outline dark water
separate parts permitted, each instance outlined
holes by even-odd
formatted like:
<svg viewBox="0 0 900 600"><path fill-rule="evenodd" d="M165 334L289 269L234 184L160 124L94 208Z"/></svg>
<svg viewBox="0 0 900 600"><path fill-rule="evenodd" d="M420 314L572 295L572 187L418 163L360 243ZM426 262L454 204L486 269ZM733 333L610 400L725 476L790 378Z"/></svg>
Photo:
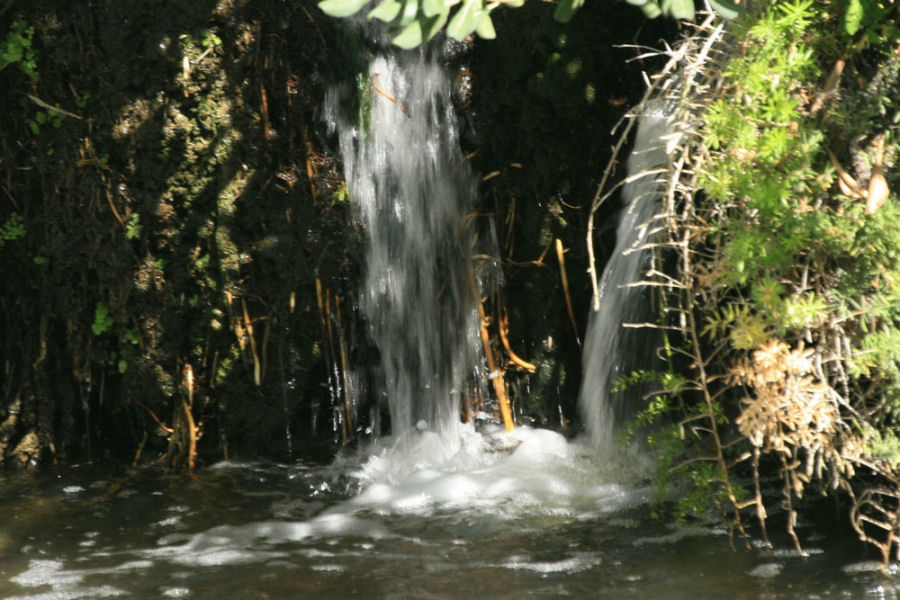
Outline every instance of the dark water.
<svg viewBox="0 0 900 600"><path fill-rule="evenodd" d="M900 585L864 559L859 546L847 540L822 538L810 540L807 557L783 550L731 549L725 529L715 524L666 525L648 518L647 491L631 473L592 464L587 449L527 433L515 453L456 446L439 456L424 456L421 445L329 467L224 462L191 478L146 471L134 475L101 466L85 466L29 479L7 479L0 487L0 598L61 599L116 597L242 599L251 598L688 598L896 598Z"/></svg>

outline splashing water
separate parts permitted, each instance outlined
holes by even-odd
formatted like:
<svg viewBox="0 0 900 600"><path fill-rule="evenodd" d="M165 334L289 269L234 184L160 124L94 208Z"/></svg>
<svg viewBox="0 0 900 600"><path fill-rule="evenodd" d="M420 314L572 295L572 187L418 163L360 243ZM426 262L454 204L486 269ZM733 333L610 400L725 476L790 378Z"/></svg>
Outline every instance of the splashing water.
<svg viewBox="0 0 900 600"><path fill-rule="evenodd" d="M622 194L624 210L617 228L617 242L613 253L605 267L599 285L599 309L591 312L583 357L584 376L579 399L579 407L594 446L607 456L613 452L614 425L628 412L626 408L613 402L610 388L616 379L645 364L653 354L655 339L644 330L624 328L623 324L642 321L647 312L644 289L636 284L645 270L650 255L644 248L652 234L651 219L658 209L660 184L658 168L666 162L666 136L671 130L671 122L666 114L663 100L649 101L640 119L633 150L628 161L628 176Z"/></svg>
<svg viewBox="0 0 900 600"><path fill-rule="evenodd" d="M379 348L393 435L397 437L418 430L451 433L458 428L460 399L466 394L465 381L478 365L478 328L470 287L470 237L464 223L476 192L476 179L466 164L459 148L457 121L452 107L450 77L438 62L435 49L408 53L386 48L371 61L361 89L360 114L351 119L338 110L339 94L333 93L329 99L329 125L338 132L348 187L368 236L365 283L360 306Z"/></svg>

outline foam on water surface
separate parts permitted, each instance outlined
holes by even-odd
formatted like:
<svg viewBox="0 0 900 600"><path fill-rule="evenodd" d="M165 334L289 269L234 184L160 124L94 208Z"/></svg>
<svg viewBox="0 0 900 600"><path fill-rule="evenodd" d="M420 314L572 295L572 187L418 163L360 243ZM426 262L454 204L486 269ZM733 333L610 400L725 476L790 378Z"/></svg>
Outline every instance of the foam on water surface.
<svg viewBox="0 0 900 600"><path fill-rule="evenodd" d="M608 513L648 501L648 490L643 487L652 469L649 459L637 452L624 450L620 459L598 463L595 449L578 441L570 442L556 432L522 427L511 433L483 436L466 426L457 437L442 437L428 433L396 443L370 456L353 474L360 482L362 490L358 496L333 510L338 511L370 510L380 514L403 513L427 515L444 510L466 511L473 510L503 518L540 514L580 516Z"/></svg>
<svg viewBox="0 0 900 600"><path fill-rule="evenodd" d="M729 550L726 532L715 526L652 523L647 517L649 458L633 449L603 463L591 443L569 441L554 432L522 428L512 433L480 434L467 425L456 435L417 434L374 447L327 467L223 463L172 489L170 478L133 483L134 494L98 504L86 489L80 505L67 498L63 481L54 485L66 511L58 517L53 535L13 532L15 548L3 555L6 580L0 581L0 597L21 600L45 600L117 597L184 597L229 600L251 596L286 597L507 597L664 597L670 600L722 597L750 598L758 595L733 594L733 590L800 589L806 573L827 570L843 581L838 589L867 590L882 584L877 571L865 565L830 564L826 555ZM768 596L775 599L835 596L806 594Z"/></svg>
<svg viewBox="0 0 900 600"><path fill-rule="evenodd" d="M626 461L597 465L592 448L550 431L521 428L512 433L483 436L467 425L456 435L443 435L425 432L390 442L360 457L350 474L358 481L359 493L306 521L267 520L237 525L221 525L199 533L172 532L158 539L158 547L141 551L142 556L186 565L207 566L265 561L285 557L284 546L308 541L343 537L383 539L394 535L388 523L374 516L413 515L426 518L452 511L458 515L470 513L486 518L507 520L538 515L550 515L568 518L593 518L647 502L648 491L643 485L649 466L647 459L633 452ZM282 505L276 501L271 508L277 512Z"/></svg>

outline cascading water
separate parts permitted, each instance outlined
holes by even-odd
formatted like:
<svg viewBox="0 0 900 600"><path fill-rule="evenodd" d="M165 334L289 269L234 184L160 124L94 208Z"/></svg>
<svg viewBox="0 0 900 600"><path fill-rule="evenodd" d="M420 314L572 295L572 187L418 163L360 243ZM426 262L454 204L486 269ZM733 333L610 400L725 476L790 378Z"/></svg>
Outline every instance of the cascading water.
<svg viewBox="0 0 900 600"><path fill-rule="evenodd" d="M598 309L591 313L583 356L584 375L579 400L579 407L594 446L607 456L613 449L614 425L626 411L615 403L610 388L616 379L645 364L654 351L655 340L645 330L624 328L623 324L642 321L647 311L644 289L636 283L646 269L649 254L645 247L652 234L651 220L659 205L659 169L666 161L666 137L672 128L662 100L651 100L640 117L634 147L628 161L628 176L622 194L624 208L617 229L617 242L613 253L605 267L600 281Z"/></svg>
<svg viewBox="0 0 900 600"><path fill-rule="evenodd" d="M327 101L329 125L338 132L346 181L368 237L365 284L360 307L379 348L393 435L400 436L415 429L442 432L458 428L460 403L467 377L477 364L477 324L470 285L470 239L464 222L476 192L476 179L467 166L459 148L457 121L451 101L451 84L447 70L438 63L438 50L431 46L419 52L406 52L392 48L381 50L369 64L361 89L360 110L350 119L339 110L341 95L333 92Z"/></svg>

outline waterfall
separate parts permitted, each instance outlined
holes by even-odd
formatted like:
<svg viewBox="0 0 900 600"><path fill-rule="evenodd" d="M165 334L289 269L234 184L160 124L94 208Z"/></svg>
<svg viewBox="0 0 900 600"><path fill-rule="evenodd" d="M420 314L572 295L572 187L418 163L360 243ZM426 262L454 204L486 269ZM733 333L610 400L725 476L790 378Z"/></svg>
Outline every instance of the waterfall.
<svg viewBox="0 0 900 600"><path fill-rule="evenodd" d="M641 114L633 149L628 161L626 182L622 191L623 209L616 233L617 239L614 251L603 271L599 285L599 308L591 313L583 356L584 377L579 397L579 407L594 446L602 452L612 452L615 423L628 413L620 397L616 399L609 389L616 379L646 365L652 358L656 344L655 336L643 329L626 329L623 324L644 321L648 312L645 289L634 283L641 279L651 257L645 246L651 235L651 219L658 210L660 197L659 169L666 161L665 137L672 130L663 100L650 100Z"/></svg>
<svg viewBox="0 0 900 600"><path fill-rule="evenodd" d="M358 85L360 110L349 117L337 106L347 101L335 90L326 99L329 126L338 133L346 180L357 215L367 236L364 283L360 307L381 354L381 368L394 436L417 430L447 432L458 427L460 401L467 392L465 382L478 363L478 329L471 289L470 237L465 222L477 190L477 181L460 152L457 122L451 100L450 74L439 62L439 51L432 45L417 52L384 48L371 60Z"/></svg>

